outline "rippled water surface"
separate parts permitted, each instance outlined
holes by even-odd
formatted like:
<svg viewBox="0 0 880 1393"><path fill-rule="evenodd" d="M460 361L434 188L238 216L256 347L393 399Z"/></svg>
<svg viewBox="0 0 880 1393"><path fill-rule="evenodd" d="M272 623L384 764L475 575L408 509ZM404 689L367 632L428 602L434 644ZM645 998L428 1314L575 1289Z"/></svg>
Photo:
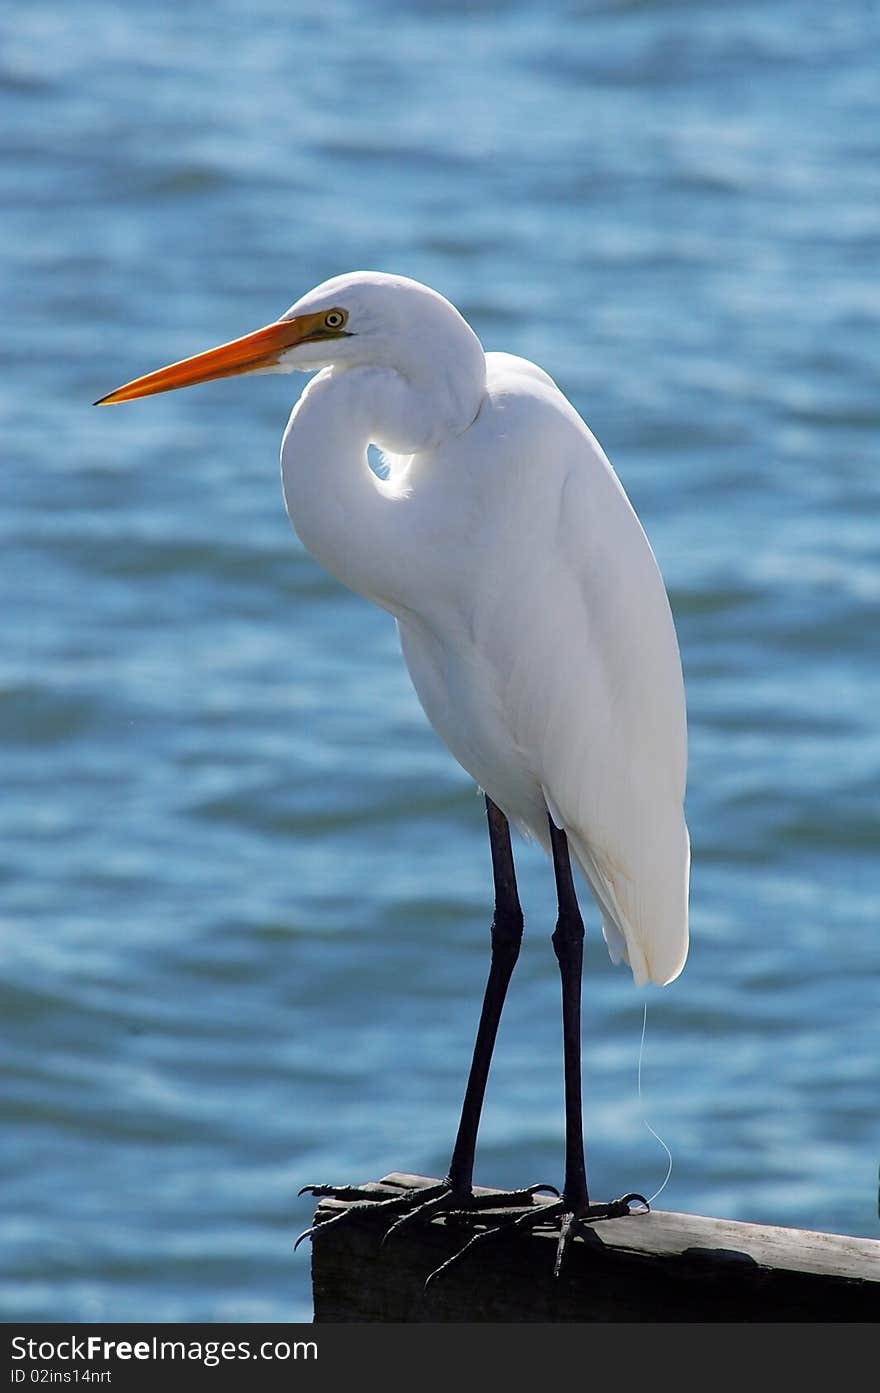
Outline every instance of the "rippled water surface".
<svg viewBox="0 0 880 1393"><path fill-rule="evenodd" d="M323 575L290 534L279 494L277 449L296 378L242 378L101 413L88 404L126 378L268 322L309 286L348 268L381 267L424 279L457 302L487 345L532 356L553 374L604 442L656 546L677 618L690 704L693 949L684 976L650 998L643 1109L676 1156L665 1207L878 1237L878 599L878 167L877 9L865 0L489 3L233 3L10 0L0 20L0 139L4 224L0 550L5 635L0 660L3 1091L2 1307L7 1319L308 1319L308 1256L290 1249L310 1210L295 1190L309 1179L366 1179L396 1168L439 1174L446 1167L484 978L490 905L481 800L426 725L402 666L391 621ZM500 1184L562 1175L562 1091L551 877L540 854L519 852L529 933L502 1028L484 1119L477 1179ZM642 1125L635 1078L643 999L609 963L590 912L585 998L587 1134L595 1195L657 1188L665 1159Z"/></svg>

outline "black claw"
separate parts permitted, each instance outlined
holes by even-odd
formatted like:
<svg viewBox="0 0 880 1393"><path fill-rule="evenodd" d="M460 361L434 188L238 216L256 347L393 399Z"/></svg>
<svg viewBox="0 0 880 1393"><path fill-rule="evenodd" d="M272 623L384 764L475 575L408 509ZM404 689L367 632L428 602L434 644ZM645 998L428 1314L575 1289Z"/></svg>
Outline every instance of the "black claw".
<svg viewBox="0 0 880 1393"><path fill-rule="evenodd" d="M502 1229L494 1229L478 1233L470 1238L462 1247L428 1275L424 1284L424 1290L426 1291L453 1267L457 1265L468 1251L482 1240L492 1237L497 1237Z"/></svg>
<svg viewBox="0 0 880 1393"><path fill-rule="evenodd" d="M633 1213L650 1213L651 1209L650 1202L642 1195L636 1192L629 1192L613 1203L616 1206L621 1206L621 1215L627 1215ZM633 1204L641 1206L633 1211Z"/></svg>
<svg viewBox="0 0 880 1393"><path fill-rule="evenodd" d="M345 1210L326 1218L316 1220L305 1230L299 1235L294 1244L294 1252L306 1238L313 1237L317 1230L322 1230L333 1225L346 1216L351 1210Z"/></svg>
<svg viewBox="0 0 880 1393"><path fill-rule="evenodd" d="M372 1211L379 1205L386 1203L396 1203L396 1200L389 1201L363 1202L349 1207L332 1216L314 1223L299 1236L294 1245L294 1252L304 1239L311 1236L313 1237L317 1230L331 1227L346 1219L353 1213L359 1212Z"/></svg>
<svg viewBox="0 0 880 1393"><path fill-rule="evenodd" d="M382 1191L373 1191L361 1186L325 1184L309 1184L302 1187L298 1192L298 1197L308 1192L317 1197L333 1197L342 1201L349 1200L371 1200L375 1196L374 1202L380 1201L386 1194Z"/></svg>
<svg viewBox="0 0 880 1393"><path fill-rule="evenodd" d="M576 1217L586 1222L611 1218L626 1217L634 1213L650 1213L650 1205L647 1199L639 1193L629 1192L623 1196L608 1203L591 1205L585 1211ZM633 1210L633 1205L640 1206Z"/></svg>

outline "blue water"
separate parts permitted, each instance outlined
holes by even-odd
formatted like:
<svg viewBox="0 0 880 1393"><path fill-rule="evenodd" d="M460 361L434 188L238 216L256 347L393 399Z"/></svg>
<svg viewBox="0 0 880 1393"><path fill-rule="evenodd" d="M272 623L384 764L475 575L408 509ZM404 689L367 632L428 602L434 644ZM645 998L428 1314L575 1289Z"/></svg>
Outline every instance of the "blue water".
<svg viewBox="0 0 880 1393"><path fill-rule="evenodd" d="M291 535L280 498L276 453L297 378L243 378L99 413L88 404L129 377L266 323L314 283L343 270L377 266L426 280L459 304L489 348L525 353L551 371L603 441L650 534L669 586L683 653L691 727L692 953L682 978L650 996L643 1110L675 1154L665 1208L877 1237L879 1025L877 619L880 581L877 373L880 127L877 8L865 0L455 3L109 0L7 0L0 23L0 138L4 244L0 560L5 635L0 660L3 1125L0 1305L7 1319L309 1319L308 1253L291 1249L311 1210L295 1191L307 1180L372 1178L397 1168L438 1175L448 1161L484 978L490 895L481 800L422 718L387 618L324 576ZM499 1039L477 1163L484 1184L561 1178L562 1090L551 876L539 853L518 853L529 932ZM591 911L584 1004L587 1137L594 1194L658 1187L666 1159L642 1125L635 1080L643 998L608 960Z"/></svg>

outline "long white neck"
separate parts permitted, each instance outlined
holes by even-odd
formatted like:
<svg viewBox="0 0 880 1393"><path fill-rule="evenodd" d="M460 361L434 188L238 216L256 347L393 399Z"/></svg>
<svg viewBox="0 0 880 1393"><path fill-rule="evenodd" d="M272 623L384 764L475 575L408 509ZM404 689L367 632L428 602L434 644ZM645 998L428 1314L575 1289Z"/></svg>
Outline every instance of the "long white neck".
<svg viewBox="0 0 880 1393"><path fill-rule="evenodd" d="M471 424L482 400L484 379L453 399L446 393L426 390L386 367L358 367L345 370L325 369L309 382L290 416L282 444L281 467L284 498L291 524L310 554L345 585L395 614L405 612L419 561L412 494L404 481L378 479L368 465L367 450L371 443L398 454L417 454L432 450Z"/></svg>

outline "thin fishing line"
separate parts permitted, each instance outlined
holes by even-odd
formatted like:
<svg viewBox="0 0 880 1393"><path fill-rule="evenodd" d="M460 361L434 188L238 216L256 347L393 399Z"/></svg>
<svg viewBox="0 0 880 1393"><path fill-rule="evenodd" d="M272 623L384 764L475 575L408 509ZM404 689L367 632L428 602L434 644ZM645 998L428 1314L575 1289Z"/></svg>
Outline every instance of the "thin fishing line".
<svg viewBox="0 0 880 1393"><path fill-rule="evenodd" d="M666 1187L671 1176L673 1168L673 1159L672 1154L668 1146L647 1121L643 1112L642 1121L644 1126L660 1145L666 1154L667 1160L667 1170L664 1180L656 1192L649 1197L648 1203L652 1204ZM639 1052L637 1077L638 1083L638 1097L640 1106L643 1106L642 1093L642 1063L645 1043L647 1014L647 999L644 1003L643 1019Z"/></svg>

